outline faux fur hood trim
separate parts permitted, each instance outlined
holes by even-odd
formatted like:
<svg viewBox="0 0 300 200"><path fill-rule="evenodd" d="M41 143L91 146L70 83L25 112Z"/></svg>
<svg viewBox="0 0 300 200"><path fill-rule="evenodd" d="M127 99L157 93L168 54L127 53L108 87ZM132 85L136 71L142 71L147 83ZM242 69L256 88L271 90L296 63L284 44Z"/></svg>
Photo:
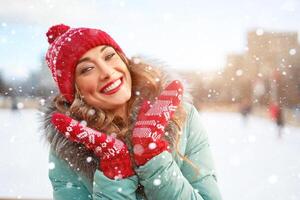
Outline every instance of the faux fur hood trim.
<svg viewBox="0 0 300 200"><path fill-rule="evenodd" d="M52 151L61 159L66 161L73 170L87 177L92 183L94 174L99 164L98 158L94 155L93 151L89 150L82 144L71 142L55 129L55 128L51 123L51 117L54 112L57 112L53 102L47 102L45 106L40 109L42 113L41 121L42 137L50 147L51 151ZM180 80L184 87L183 102L187 102L192 103L192 97L190 93L191 89L187 82L184 80L170 68L169 68L156 60L151 60L151 61L143 59L143 63L149 64L149 66L157 68L162 74L161 81L162 85L162 89L170 82L174 80ZM133 110L130 116L130 121L135 122L140 106L140 102L136 102L133 107ZM170 130L174 130L176 126L174 123L169 123ZM168 140L171 142L176 139L169 136ZM168 135L174 135L173 133Z"/></svg>

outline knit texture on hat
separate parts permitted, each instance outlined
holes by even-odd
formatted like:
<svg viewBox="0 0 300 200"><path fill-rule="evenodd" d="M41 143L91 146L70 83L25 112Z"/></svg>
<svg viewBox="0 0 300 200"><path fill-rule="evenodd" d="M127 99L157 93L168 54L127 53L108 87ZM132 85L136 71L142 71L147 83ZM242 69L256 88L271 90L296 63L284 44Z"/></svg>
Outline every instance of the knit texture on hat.
<svg viewBox="0 0 300 200"><path fill-rule="evenodd" d="M107 33L103 31L98 29L84 28L71 28L63 24L61 24L50 27L47 33L46 33L50 46L46 54L46 61L52 73L53 78L57 85L61 94L64 96L69 103L73 103L75 90L74 81L76 65L78 61L84 53L93 48L101 45L105 45L113 47L117 51L123 53L122 49L119 46Z"/></svg>

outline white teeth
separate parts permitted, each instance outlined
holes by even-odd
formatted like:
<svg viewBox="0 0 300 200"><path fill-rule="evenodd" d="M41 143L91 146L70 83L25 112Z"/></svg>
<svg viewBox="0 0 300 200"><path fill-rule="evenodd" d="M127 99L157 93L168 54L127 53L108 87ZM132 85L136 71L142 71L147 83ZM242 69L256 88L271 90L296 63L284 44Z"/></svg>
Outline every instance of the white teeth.
<svg viewBox="0 0 300 200"><path fill-rule="evenodd" d="M116 81L108 87L104 89L104 91L102 92L106 93L114 89L120 85L121 84L121 80L119 79Z"/></svg>

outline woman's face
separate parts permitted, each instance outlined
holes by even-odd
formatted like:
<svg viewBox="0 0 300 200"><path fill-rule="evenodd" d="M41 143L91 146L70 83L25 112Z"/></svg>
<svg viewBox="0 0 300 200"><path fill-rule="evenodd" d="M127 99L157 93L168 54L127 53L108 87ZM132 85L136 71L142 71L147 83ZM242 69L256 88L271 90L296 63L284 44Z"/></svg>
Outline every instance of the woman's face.
<svg viewBox="0 0 300 200"><path fill-rule="evenodd" d="M109 46L101 45L103 46L98 46L88 51L80 58L76 67L75 78L75 83L81 95L84 99L86 103L94 107L109 110L116 110L124 107L125 103L130 99L131 95L131 78L130 73L126 65L121 58L113 48Z"/></svg>

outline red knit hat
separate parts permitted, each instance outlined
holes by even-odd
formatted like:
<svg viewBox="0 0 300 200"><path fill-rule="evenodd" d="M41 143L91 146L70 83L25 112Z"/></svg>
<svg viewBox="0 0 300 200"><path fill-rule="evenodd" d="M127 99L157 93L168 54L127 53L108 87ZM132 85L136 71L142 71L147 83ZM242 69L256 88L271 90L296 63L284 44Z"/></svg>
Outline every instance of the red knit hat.
<svg viewBox="0 0 300 200"><path fill-rule="evenodd" d="M76 65L81 56L89 50L95 47L102 45L107 45L113 47L117 51L123 53L122 49L119 46L108 34L103 31L98 29L84 28L71 28L68 26L61 24L50 27L47 33L48 41L50 45L46 55L46 61L48 66L51 70L53 78L58 86L60 93L65 97L68 102L72 103L74 99L75 88L74 81L74 77Z"/></svg>

